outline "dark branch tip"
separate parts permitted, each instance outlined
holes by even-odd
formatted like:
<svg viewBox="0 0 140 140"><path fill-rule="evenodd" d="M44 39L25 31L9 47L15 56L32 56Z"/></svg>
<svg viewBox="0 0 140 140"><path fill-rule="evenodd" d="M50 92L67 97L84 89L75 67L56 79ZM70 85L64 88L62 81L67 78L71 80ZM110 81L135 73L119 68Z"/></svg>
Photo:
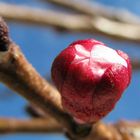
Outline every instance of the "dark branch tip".
<svg viewBox="0 0 140 140"><path fill-rule="evenodd" d="M10 41L8 33L8 27L4 20L0 17L0 51L7 51L8 49L8 48Z"/></svg>

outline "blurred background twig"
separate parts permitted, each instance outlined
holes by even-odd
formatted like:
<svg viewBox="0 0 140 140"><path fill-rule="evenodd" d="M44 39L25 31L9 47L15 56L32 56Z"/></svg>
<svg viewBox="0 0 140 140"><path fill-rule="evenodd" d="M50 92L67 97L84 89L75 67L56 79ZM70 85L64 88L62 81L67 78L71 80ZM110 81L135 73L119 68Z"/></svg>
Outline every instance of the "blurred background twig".
<svg viewBox="0 0 140 140"><path fill-rule="evenodd" d="M73 14L64 13L56 11L47 10L43 10L24 6L15 5L0 3L0 15L4 17L4 18L12 21L16 21L24 23L30 23L40 25L55 27L59 29L60 30L77 32L81 32L98 34L102 35L118 40L124 40L131 41L140 42L140 24L125 23L120 21L116 21L105 17L100 16L96 16L90 17L85 15Z"/></svg>
<svg viewBox="0 0 140 140"><path fill-rule="evenodd" d="M88 1L82 0L43 0L41 1L52 3L53 5L60 6L64 8L66 9L64 10L68 10L69 9L76 12L77 13L87 15L91 17L91 18L95 16L99 16L122 22L138 24L140 23L140 17L139 17L128 11L124 9L119 9L103 5L100 4L96 2L91 2L87 0Z"/></svg>

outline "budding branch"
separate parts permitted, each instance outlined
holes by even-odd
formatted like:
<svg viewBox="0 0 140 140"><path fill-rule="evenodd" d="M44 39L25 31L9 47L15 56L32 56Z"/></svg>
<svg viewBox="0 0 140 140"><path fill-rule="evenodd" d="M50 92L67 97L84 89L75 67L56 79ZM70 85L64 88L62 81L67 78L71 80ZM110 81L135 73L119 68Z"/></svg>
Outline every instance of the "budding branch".
<svg viewBox="0 0 140 140"><path fill-rule="evenodd" d="M93 125L81 125L76 123L73 119L68 113L64 111L61 105L61 98L59 92L48 82L42 78L29 62L27 60L19 48L16 44L12 42L8 35L8 29L4 21L0 17L0 81L35 105L42 109L45 113L50 115L50 118L41 118L28 120L6 119L0 118L0 133L19 132L61 132L66 133L69 138L75 140L92 140L90 139L103 140L105 139L110 140L135 140L140 139L139 133L140 133L140 122L128 122L124 121L113 124L106 124L99 122ZM35 23L40 23L46 25L50 25L56 27L61 27L64 29L76 31L89 32L92 28L92 32L99 33L114 37L119 39L123 39L135 41L140 41L139 35L140 33L140 29L139 25L134 25L126 23L122 23L117 21L113 21L107 18L103 18L99 16L94 17L92 20L89 17L81 15L73 16L73 15L57 14L50 11L49 12L45 11L30 9L23 7L18 7L10 5L4 4L0 4L0 14L10 20L25 21ZM129 33L130 29L133 36L129 34L124 35L121 30L123 28L127 29ZM111 25L109 31L105 25L103 29L99 26L98 22L103 23L106 25ZM67 22L61 22L64 20L60 20L60 18L65 19L63 18L69 16L70 22L67 26ZM139 63L137 61L133 61L133 65L138 68L140 67ZM53 117L56 121L50 121ZM113 31L111 28L118 29ZM59 21L56 17L59 15ZM47 15L53 15L51 16L45 16Z"/></svg>

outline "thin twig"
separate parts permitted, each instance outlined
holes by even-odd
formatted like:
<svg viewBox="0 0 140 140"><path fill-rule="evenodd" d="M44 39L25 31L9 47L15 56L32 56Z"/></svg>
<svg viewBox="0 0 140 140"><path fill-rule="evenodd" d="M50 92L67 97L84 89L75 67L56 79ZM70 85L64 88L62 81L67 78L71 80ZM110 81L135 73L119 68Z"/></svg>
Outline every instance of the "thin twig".
<svg viewBox="0 0 140 140"><path fill-rule="evenodd" d="M123 22L136 24L140 24L140 17L135 15L135 14L132 13L125 9L121 9L115 8L108 6L103 5L96 2L85 1L81 0L44 0L42 1L49 2L58 6L60 6L66 9L66 10L69 9L73 11L75 11L79 13L91 16L101 16L105 18L108 18L114 20Z"/></svg>
<svg viewBox="0 0 140 140"><path fill-rule="evenodd" d="M118 132L119 132L122 138L122 140L139 140L140 138L140 122L138 121L119 121L119 122L114 124L114 126Z"/></svg>
<svg viewBox="0 0 140 140"><path fill-rule="evenodd" d="M95 125L93 130L92 131L92 132L88 138L83 138L78 140L92 140L93 138L96 140L139 140L140 138L140 134L139 136L140 130L140 122L138 121L120 121L115 123L109 124L105 124L101 122L99 122ZM58 124L55 120L48 118L50 119L37 119L23 120L7 118L0 118L0 134L15 133L59 133L63 132L62 129L63 129L60 124Z"/></svg>
<svg viewBox="0 0 140 140"><path fill-rule="evenodd" d="M120 121L114 124L108 124L108 125L101 122L97 123L97 124L94 128L90 134L92 135L88 136L89 139L85 139L88 140L92 140L94 138L96 140L139 140L140 138L140 123L139 121L133 122L135 121L130 122L132 121Z"/></svg>
<svg viewBox="0 0 140 140"><path fill-rule="evenodd" d="M23 6L19 6L1 3L0 4L0 15L11 21L17 21L35 24L40 24L40 25L56 27L56 28L69 31L78 32L94 33L107 36L108 37L119 40L124 40L131 41L140 42L140 24L134 25L132 24L119 22L115 21L105 18L99 16L95 16L91 18L87 16L77 15L67 14L61 13L56 11L56 12L49 10L43 10L35 9Z"/></svg>
<svg viewBox="0 0 140 140"><path fill-rule="evenodd" d="M63 131L63 130L62 126L55 121L56 120L48 119L36 119L24 120L4 118L0 118L0 134L15 133L37 133L35 132L40 133L38 132L43 133L59 133Z"/></svg>

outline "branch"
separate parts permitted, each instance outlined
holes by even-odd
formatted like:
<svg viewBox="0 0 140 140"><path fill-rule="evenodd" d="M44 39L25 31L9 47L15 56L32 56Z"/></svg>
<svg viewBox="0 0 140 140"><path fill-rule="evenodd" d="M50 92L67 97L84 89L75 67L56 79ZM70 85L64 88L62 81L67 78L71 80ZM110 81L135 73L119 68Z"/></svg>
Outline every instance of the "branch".
<svg viewBox="0 0 140 140"><path fill-rule="evenodd" d="M0 118L0 134L15 133L37 133L35 132L40 133L38 132L43 133L58 133L62 132L62 126L55 121L51 119L37 119L25 120L13 119Z"/></svg>
<svg viewBox="0 0 140 140"><path fill-rule="evenodd" d="M0 20L0 42L4 42L4 43L0 45L0 81L2 82L10 88L18 93L29 101L34 104L53 117L65 128L66 128L71 135L75 135L82 136L86 134L90 127L89 125L80 125L76 123L70 115L63 111L62 107L61 106L61 102L60 95L56 89L52 86L44 79L40 76L32 66L26 59L20 50L18 46L11 41L8 36L8 31L7 27L5 23L1 18Z"/></svg>
<svg viewBox="0 0 140 140"><path fill-rule="evenodd" d="M77 15L65 14L48 10L42 10L36 9L20 6L11 5L7 4L2 4L1 2L0 7L0 15L11 21L17 21L35 24L39 25L38 24L47 26L51 26L59 29L76 32L96 33L97 34L104 35L111 38L119 40L124 40L131 41L140 42L140 25L138 24L136 25L125 23L115 21L105 18L99 16L95 16L92 18L88 16Z"/></svg>
<svg viewBox="0 0 140 140"><path fill-rule="evenodd" d="M105 124L101 122L97 123L92 130L92 132L89 136L88 138L80 139L78 140L92 140L93 138L97 140L139 140L140 138L140 123L139 121L133 122L135 121L119 121L119 122L111 124ZM0 134L15 133L61 133L63 128L55 121L49 118L50 119L35 119L27 120L11 119L0 118Z"/></svg>
<svg viewBox="0 0 140 140"><path fill-rule="evenodd" d="M73 11L78 12L78 13L88 15L93 17L94 16L101 16L105 18L109 18L109 19L118 21L123 22L136 24L140 24L140 17L135 15L134 14L130 12L125 9L119 9L108 6L103 5L98 3L93 2L93 1L91 2L83 0L82 1L81 3L81 0L44 0L42 1L48 2L54 4L58 6L60 6L66 9L66 10L69 9Z"/></svg>
<svg viewBox="0 0 140 140"><path fill-rule="evenodd" d="M123 121L119 121L119 122L112 124L105 124L101 122L97 123L92 131L86 140L92 140L94 138L96 140L139 140L140 138L140 122L136 121L137 122ZM85 139L80 139L83 140Z"/></svg>

